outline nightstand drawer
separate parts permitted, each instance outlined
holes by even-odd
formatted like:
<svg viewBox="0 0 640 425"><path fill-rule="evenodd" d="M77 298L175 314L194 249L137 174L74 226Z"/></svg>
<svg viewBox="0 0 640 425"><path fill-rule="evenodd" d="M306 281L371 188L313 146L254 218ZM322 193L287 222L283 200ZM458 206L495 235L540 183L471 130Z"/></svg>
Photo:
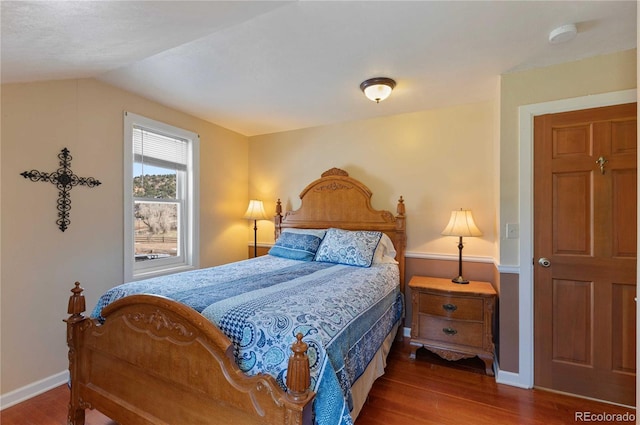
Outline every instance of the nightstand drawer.
<svg viewBox="0 0 640 425"><path fill-rule="evenodd" d="M463 320L483 321L483 304L484 302L482 298L469 298L463 297L445 296L428 293L420 293L419 298L419 312L421 313Z"/></svg>
<svg viewBox="0 0 640 425"><path fill-rule="evenodd" d="M419 321L419 333L418 337L433 341L437 341L452 344L482 348L483 344L483 322L473 322L435 318L421 315Z"/></svg>

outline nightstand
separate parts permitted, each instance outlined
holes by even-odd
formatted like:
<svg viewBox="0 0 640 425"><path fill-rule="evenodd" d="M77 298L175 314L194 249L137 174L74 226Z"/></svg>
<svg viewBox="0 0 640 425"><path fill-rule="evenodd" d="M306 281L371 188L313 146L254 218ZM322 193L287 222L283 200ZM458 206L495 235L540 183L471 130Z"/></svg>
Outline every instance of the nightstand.
<svg viewBox="0 0 640 425"><path fill-rule="evenodd" d="M412 305L411 346L411 358L415 359L416 349L423 347L445 359L452 361L477 356L484 361L487 375L493 376L494 347L493 338L493 316L495 308L496 293L491 284L487 282L471 281L467 284L456 284L447 279L419 276L413 276L409 283L412 293L411 299Z"/></svg>

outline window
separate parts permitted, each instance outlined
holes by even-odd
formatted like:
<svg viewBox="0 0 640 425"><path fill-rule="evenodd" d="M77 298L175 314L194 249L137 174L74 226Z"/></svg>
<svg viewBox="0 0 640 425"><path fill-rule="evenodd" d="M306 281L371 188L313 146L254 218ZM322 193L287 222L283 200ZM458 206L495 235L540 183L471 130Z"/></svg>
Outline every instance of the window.
<svg viewBox="0 0 640 425"><path fill-rule="evenodd" d="M198 267L198 177L199 139L196 134L125 111L124 122L124 191L125 195L124 210L125 236L124 259L125 281L134 280Z"/></svg>

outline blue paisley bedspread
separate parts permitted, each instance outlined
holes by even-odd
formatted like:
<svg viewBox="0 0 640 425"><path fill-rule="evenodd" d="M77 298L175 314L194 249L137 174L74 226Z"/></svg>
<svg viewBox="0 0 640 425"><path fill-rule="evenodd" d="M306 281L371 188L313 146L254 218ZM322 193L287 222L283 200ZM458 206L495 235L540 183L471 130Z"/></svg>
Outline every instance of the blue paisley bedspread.
<svg viewBox="0 0 640 425"><path fill-rule="evenodd" d="M311 261L296 261L269 255L207 269L202 269L129 283L112 288L100 298L91 316L98 319L103 307L124 296L143 293L162 295L191 306L218 326L233 342L237 364L247 374L269 373L285 389L286 371L290 349L297 333L302 333L307 344L311 370L311 387L316 393L314 404L315 424L320 425L353 425L350 413L352 405L350 388L364 371L386 337L401 318L403 306L399 285L398 267L394 264L375 264L366 268Z"/></svg>

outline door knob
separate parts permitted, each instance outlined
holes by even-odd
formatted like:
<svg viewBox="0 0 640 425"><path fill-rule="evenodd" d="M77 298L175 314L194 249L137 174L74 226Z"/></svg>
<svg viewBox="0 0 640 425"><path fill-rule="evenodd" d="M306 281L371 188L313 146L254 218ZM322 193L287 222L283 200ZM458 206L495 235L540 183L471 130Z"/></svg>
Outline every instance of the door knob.
<svg viewBox="0 0 640 425"><path fill-rule="evenodd" d="M539 259L538 262L541 266L547 268L551 266L551 264L550 260L544 257L543 257Z"/></svg>

